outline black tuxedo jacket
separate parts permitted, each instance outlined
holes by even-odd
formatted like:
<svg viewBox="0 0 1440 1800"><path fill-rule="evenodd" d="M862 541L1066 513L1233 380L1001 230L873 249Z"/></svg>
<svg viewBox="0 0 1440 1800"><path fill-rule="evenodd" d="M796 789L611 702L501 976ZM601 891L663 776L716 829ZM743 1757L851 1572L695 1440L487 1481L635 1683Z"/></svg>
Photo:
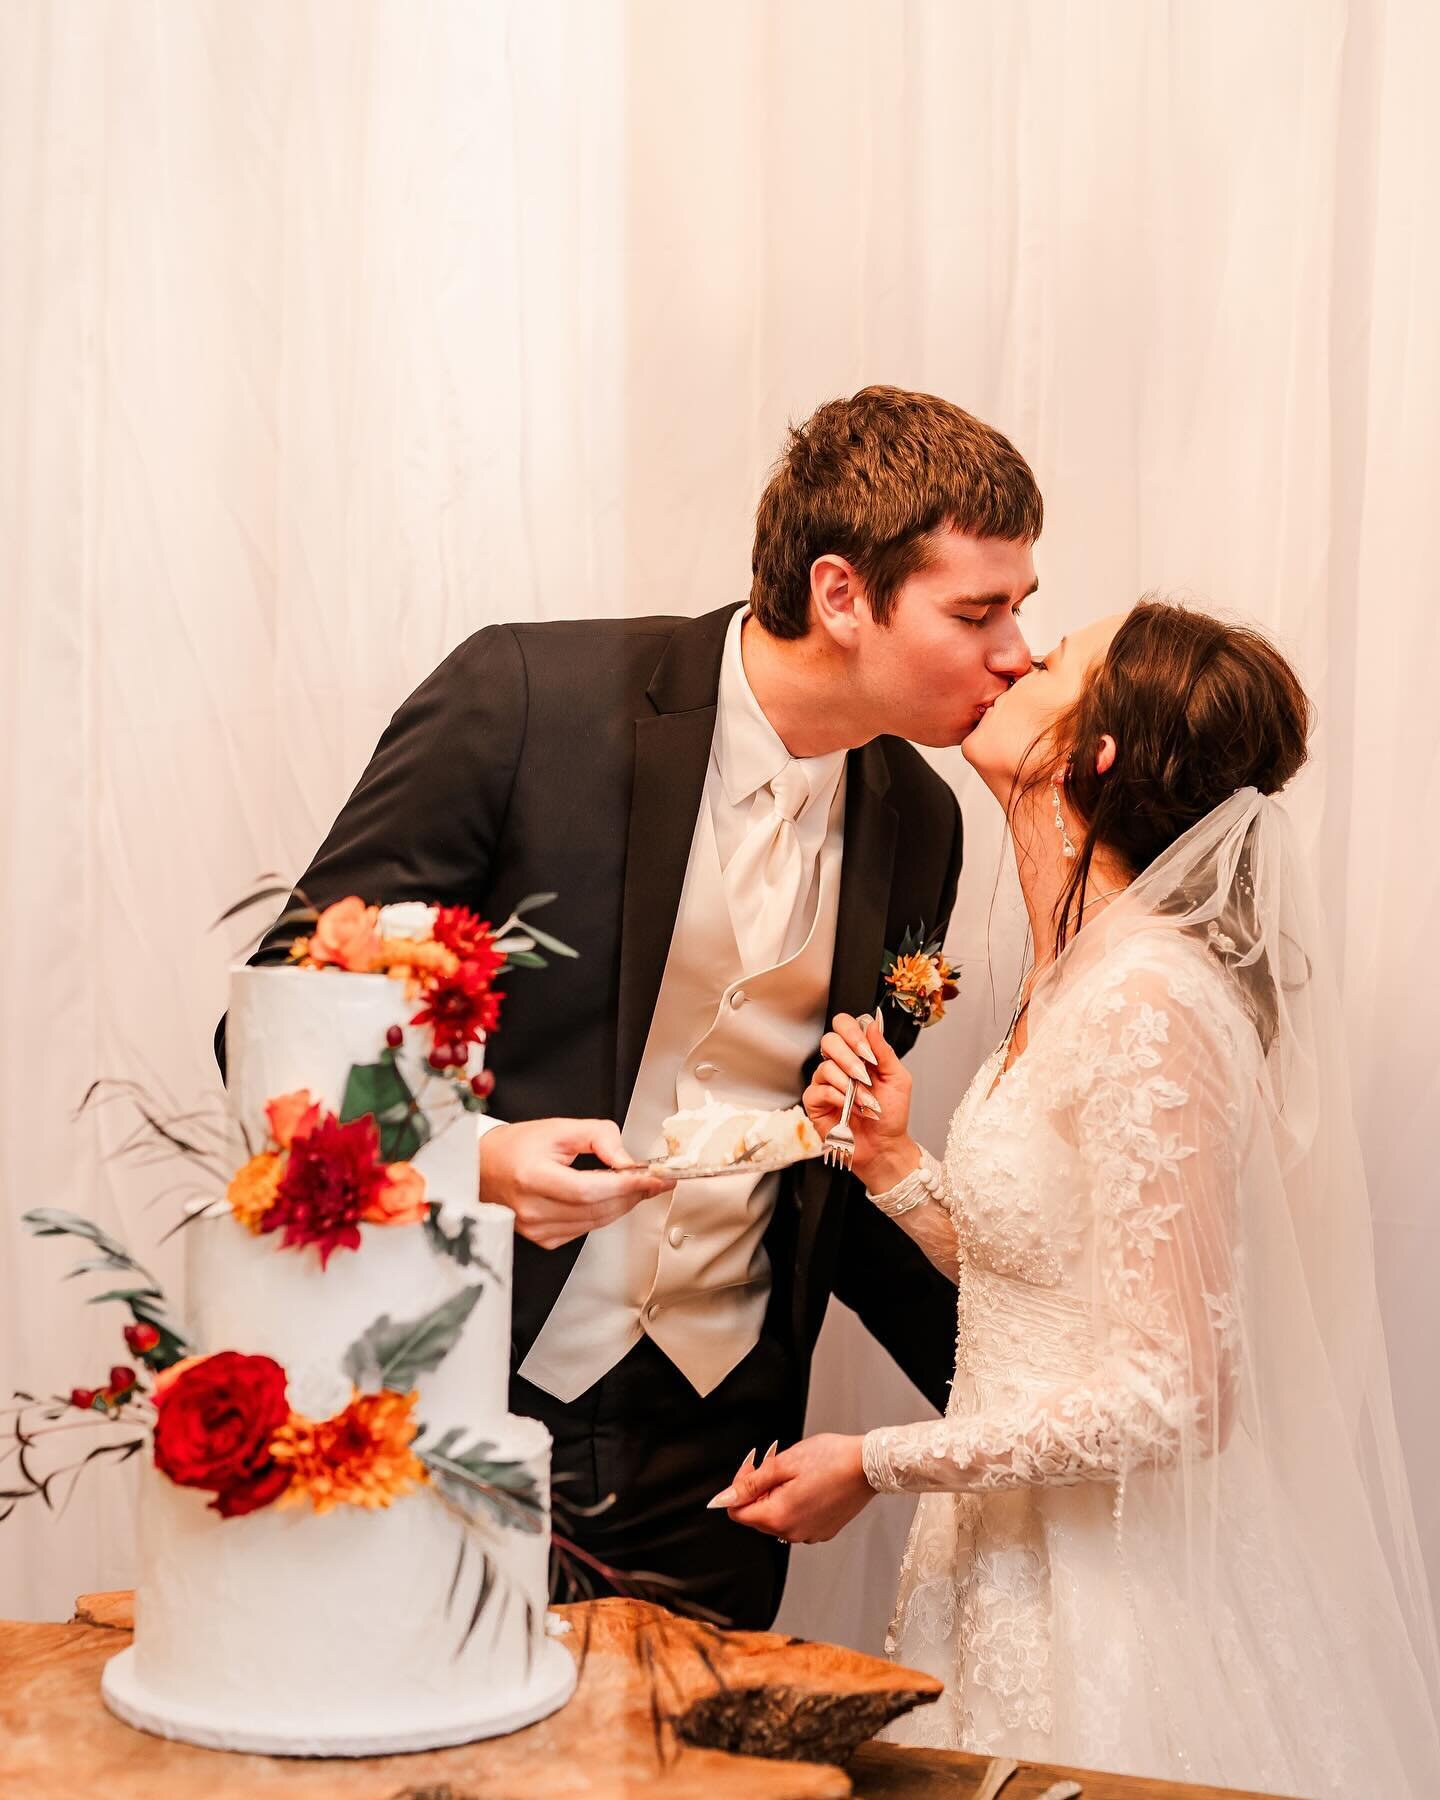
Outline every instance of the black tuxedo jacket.
<svg viewBox="0 0 1440 1800"><path fill-rule="evenodd" d="M501 1027L487 1047L498 1115L512 1121L559 1115L624 1120L664 970L711 749L723 648L733 607L695 619L665 617L489 626L460 645L396 712L362 778L298 886L317 907L354 893L371 902L417 900L466 905L497 923L528 894L559 894L539 922L579 951L579 960L511 974ZM869 1205L855 1179L809 1162L785 1173L770 1240L775 1291L804 1371L832 1291L851 1306L933 1403L942 1409L953 1368L956 1291L901 1231ZM942 932L950 916L962 855L961 815L951 791L907 742L884 737L850 754L836 946L828 1012L874 1009L883 952L916 925ZM513 1355L522 1360L565 1282L583 1240L549 1252L516 1237ZM903 1053L915 1034L891 1009L886 1028Z"/></svg>

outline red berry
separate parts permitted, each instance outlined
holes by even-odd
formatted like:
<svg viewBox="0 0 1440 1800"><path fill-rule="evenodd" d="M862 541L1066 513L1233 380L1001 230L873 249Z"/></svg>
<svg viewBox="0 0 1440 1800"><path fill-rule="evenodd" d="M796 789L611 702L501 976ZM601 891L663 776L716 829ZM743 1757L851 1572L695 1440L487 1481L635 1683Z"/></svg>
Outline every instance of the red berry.
<svg viewBox="0 0 1440 1800"><path fill-rule="evenodd" d="M137 1377L135 1371L128 1366L118 1365L111 1368L107 1392L117 1398L126 1394L137 1385Z"/></svg>
<svg viewBox="0 0 1440 1800"><path fill-rule="evenodd" d="M386 1042L390 1048L395 1049L402 1045L404 1036L402 1028L398 1025L393 1025L387 1029Z"/></svg>
<svg viewBox="0 0 1440 1800"><path fill-rule="evenodd" d="M68 1404L81 1410L92 1410L98 1391L78 1387L71 1390Z"/></svg>
<svg viewBox="0 0 1440 1800"><path fill-rule="evenodd" d="M147 1322L140 1322L124 1327L124 1337L127 1345L134 1354L142 1356L155 1348L160 1343L160 1333L154 1325Z"/></svg>
<svg viewBox="0 0 1440 1800"><path fill-rule="evenodd" d="M470 1087L473 1094L480 1098L486 1098L493 1093L495 1085L495 1078L492 1072L488 1070L483 1070L470 1079Z"/></svg>

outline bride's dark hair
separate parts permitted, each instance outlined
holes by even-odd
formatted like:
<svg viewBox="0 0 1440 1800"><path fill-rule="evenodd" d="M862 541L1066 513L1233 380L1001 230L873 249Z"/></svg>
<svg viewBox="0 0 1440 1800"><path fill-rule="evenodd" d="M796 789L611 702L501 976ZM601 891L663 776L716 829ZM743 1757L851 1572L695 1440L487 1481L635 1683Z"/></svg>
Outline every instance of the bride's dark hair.
<svg viewBox="0 0 1440 1800"><path fill-rule="evenodd" d="M1185 607L1147 598L1132 608L1076 701L1053 727L1054 756L1023 780L1027 792L1050 781L1068 759L1065 794L1085 833L1055 913L1057 956L1077 926L1093 859L1103 849L1137 876L1189 829L1245 786L1274 794L1289 782L1305 761L1313 708L1297 676L1280 651L1257 631ZM1116 742L1115 762L1103 776L1095 769L1102 738L1108 733Z"/></svg>

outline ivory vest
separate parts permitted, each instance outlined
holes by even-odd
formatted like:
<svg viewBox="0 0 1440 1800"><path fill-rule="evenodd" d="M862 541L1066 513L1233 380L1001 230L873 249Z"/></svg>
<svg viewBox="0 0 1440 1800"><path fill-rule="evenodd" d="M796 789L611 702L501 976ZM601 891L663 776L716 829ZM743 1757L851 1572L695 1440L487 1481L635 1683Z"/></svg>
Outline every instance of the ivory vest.
<svg viewBox="0 0 1440 1800"><path fill-rule="evenodd" d="M574 1400L619 1361L643 1334L648 1334L702 1395L711 1391L757 1344L770 1293L770 1268L762 1241L775 1203L779 1176L740 1174L683 1182L588 1236L560 1294L518 1373L566 1403ZM810 881L810 927L799 949L774 967L745 971L726 900L711 808L702 801L657 1004L622 1131L629 1151L640 1159L654 1152L664 1118L677 1109L702 1105L707 1095L767 1109L792 1105L802 1092L802 1067L822 1035L833 961L842 859L846 780L842 775L829 809L829 825Z"/></svg>

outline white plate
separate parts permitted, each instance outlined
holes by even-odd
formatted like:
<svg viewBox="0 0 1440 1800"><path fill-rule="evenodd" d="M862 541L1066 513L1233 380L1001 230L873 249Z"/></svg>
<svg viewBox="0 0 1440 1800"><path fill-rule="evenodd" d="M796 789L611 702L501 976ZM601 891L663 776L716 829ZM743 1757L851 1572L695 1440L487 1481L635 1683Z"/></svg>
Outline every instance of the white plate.
<svg viewBox="0 0 1440 1800"><path fill-rule="evenodd" d="M819 1151L810 1154L779 1159L747 1159L743 1161L715 1165L695 1166L664 1159L651 1161L647 1165L650 1172L664 1179L683 1180L704 1179L725 1176L774 1172L808 1160L819 1160Z"/></svg>

